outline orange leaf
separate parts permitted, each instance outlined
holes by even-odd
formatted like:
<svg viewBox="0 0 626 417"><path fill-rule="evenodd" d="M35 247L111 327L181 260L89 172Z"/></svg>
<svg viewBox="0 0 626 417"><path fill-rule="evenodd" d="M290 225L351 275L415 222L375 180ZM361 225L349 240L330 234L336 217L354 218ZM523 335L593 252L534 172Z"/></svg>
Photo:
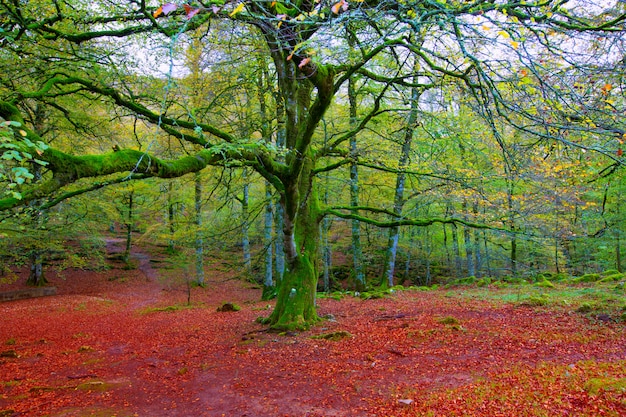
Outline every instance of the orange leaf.
<svg viewBox="0 0 626 417"><path fill-rule="evenodd" d="M199 13L200 9L198 8L194 8L187 4L183 4L185 5L183 6L185 10L187 19L190 19L194 17L195 15Z"/></svg>
<svg viewBox="0 0 626 417"><path fill-rule="evenodd" d="M618 148L617 153L616 151L617 156L622 156L623 154L623 150L620 148Z"/></svg>
<svg viewBox="0 0 626 417"><path fill-rule="evenodd" d="M156 18L162 14L163 10L162 6L160 7L153 13L153 17Z"/></svg>
<svg viewBox="0 0 626 417"><path fill-rule="evenodd" d="M311 58L308 58L308 57L304 59L298 64L298 67L301 69L309 63L311 62Z"/></svg>
<svg viewBox="0 0 626 417"><path fill-rule="evenodd" d="M331 9L334 14L339 14L340 9L342 8L344 1L345 0L342 0L337 3L333 5Z"/></svg>

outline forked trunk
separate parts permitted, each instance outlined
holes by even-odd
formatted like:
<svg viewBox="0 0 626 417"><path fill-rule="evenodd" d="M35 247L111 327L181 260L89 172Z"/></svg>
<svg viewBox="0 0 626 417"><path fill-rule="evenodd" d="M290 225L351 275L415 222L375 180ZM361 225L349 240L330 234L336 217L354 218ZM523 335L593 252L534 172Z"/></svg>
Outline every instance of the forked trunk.
<svg viewBox="0 0 626 417"><path fill-rule="evenodd" d="M318 277L319 241L319 203L311 179L312 163L310 159L297 180L299 187L287 188L286 193L280 204L284 206L284 242L286 262L286 268L284 276L278 287L276 307L267 321L273 329L292 330L305 329L318 320L315 304Z"/></svg>

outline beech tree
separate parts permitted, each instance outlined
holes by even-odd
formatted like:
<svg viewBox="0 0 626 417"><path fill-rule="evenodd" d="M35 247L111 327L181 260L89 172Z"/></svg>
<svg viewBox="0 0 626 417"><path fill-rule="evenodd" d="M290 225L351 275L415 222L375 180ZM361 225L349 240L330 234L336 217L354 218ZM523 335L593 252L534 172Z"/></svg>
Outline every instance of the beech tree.
<svg viewBox="0 0 626 417"><path fill-rule="evenodd" d="M31 149L46 166L41 179L20 186L17 194L6 194L0 201L0 210L11 209L38 200L48 204L113 183L152 177L173 178L202 170L209 165L239 166L254 170L270 184L279 196L286 270L279 286L276 307L267 321L272 327L285 329L304 328L316 321L315 298L318 277L319 223L326 214L383 227L442 224L490 227L454 217L398 218L396 211L380 207L346 205L326 206L317 197L316 176L354 163L375 167L378 162L350 152L350 140L383 113L393 111L386 100L398 88L441 88L456 83L491 127L498 141L505 141L494 120L499 119L543 141L554 141L603 153L611 164L621 165L622 158L615 145L616 134L623 134L623 103L613 92L624 87L614 75L616 67L623 66L624 2L608 1L599 6L592 1L538 0L521 1L505 0L327 0L305 1L217 0L159 4L143 0L78 2L71 0L38 0L19 2L1 0L0 5L0 58L4 67L15 66L18 71L1 71L0 117L21 124L27 141L18 135L13 142L22 152ZM220 58L215 40L249 56L232 64L232 72L253 69L269 63L275 111L269 111L272 137L258 137L253 130L240 128L244 121L210 114L202 118L166 96L162 101L147 92L161 87L166 94L173 90L172 79L185 76L171 71L167 85L146 70L140 59L155 52L155 45L167 45L161 64L176 65L176 41L192 30L205 32L203 47ZM64 147L33 147L43 140L22 116L28 104L36 101L71 120L72 108L57 104L74 96L105 103L111 113L127 123L138 120L183 144L194 145L196 150L166 160L156 147L117 149L113 152L83 153L73 142ZM373 84L371 99L363 101L356 121L324 143L319 128L322 118L343 102L349 79L357 75ZM71 185L85 177L103 180L76 188ZM395 167L397 173L411 171L411 165Z"/></svg>

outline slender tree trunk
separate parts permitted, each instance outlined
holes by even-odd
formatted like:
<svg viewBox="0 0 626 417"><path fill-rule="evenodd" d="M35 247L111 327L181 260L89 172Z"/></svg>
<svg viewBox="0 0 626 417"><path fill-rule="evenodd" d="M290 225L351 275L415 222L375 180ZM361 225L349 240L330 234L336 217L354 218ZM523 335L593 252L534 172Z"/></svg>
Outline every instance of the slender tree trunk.
<svg viewBox="0 0 626 417"><path fill-rule="evenodd" d="M125 250L123 255L123 259L125 263L129 263L130 259L130 254L132 246L132 233L134 225L133 223L134 217L134 191L130 191L127 195L127 207L128 209L126 223L126 241Z"/></svg>
<svg viewBox="0 0 626 417"><path fill-rule="evenodd" d="M475 261L474 263L475 267L475 271L476 277L481 277L481 270L482 264L480 231L476 229L473 229L473 245L474 257ZM478 216L478 201L473 202L472 210L475 220Z"/></svg>
<svg viewBox="0 0 626 417"><path fill-rule="evenodd" d="M275 209L274 226L276 236L274 240L275 264L275 286L278 288L283 279L285 271L285 257L283 231L284 227L284 208L283 203L278 202L274 204ZM276 108L276 147L280 149L284 148L286 144L286 124L284 101L281 94L275 94ZM277 160L282 161L282 157Z"/></svg>
<svg viewBox="0 0 626 417"><path fill-rule="evenodd" d="M447 228L446 224L442 224L443 239L443 243L446 256L446 264L449 271L453 271L453 267L451 259L450 249L448 243L448 237Z"/></svg>
<svg viewBox="0 0 626 417"><path fill-rule="evenodd" d="M331 220L329 216L325 216L321 224L322 253L323 275L323 286L325 292L329 292L331 288L332 253L331 243L329 237L331 225ZM323 201L324 205L328 205L329 199L329 190L328 177L326 177L326 182L324 189Z"/></svg>
<svg viewBox="0 0 626 417"><path fill-rule="evenodd" d="M48 283L44 275L43 267L44 257L44 252L43 248L39 246L39 241L33 247L29 257L30 265L30 272L27 281L27 285L39 286L43 286ZM48 215L47 210L34 209L30 216L31 223L35 231L40 231L46 224ZM34 127L38 134L43 134L45 127L46 114L43 107L38 104L35 109L34 116ZM31 169L34 181L39 182L42 178L41 165L37 164L32 164ZM30 205L34 207L40 203L36 200Z"/></svg>
<svg viewBox="0 0 626 417"><path fill-rule="evenodd" d="M273 298L275 295L275 288L273 276L273 235L272 237L274 217L273 210L271 185L266 181L266 207L264 219L264 241L266 250L265 253L265 271L263 283L263 294L262 299L267 300Z"/></svg>
<svg viewBox="0 0 626 417"><path fill-rule="evenodd" d="M613 229L613 233L615 233L615 267L619 272L623 272L622 263L621 237L620 222L615 225ZM617 181L617 195L615 207L615 215L618 219L622 218L621 208L622 204L622 179L620 176Z"/></svg>
<svg viewBox="0 0 626 417"><path fill-rule="evenodd" d="M457 278L462 276L462 263L458 239L457 227L456 224L452 224L451 233L453 250L455 259L455 275Z"/></svg>
<svg viewBox="0 0 626 417"><path fill-rule="evenodd" d="M515 213L513 201L513 185L511 180L509 178L507 189L507 199L509 218L508 222L509 224L509 228L511 232L510 237L510 265L511 275L515 278L518 274L517 240L516 229Z"/></svg>
<svg viewBox="0 0 626 417"><path fill-rule="evenodd" d="M361 238L360 221L353 219L351 222L353 265L354 272L355 286L358 291L363 291L366 287L365 275L363 269L363 260L361 242ZM356 162L357 154L357 141L355 135L350 140L350 151L353 161L350 166L350 207L357 207L359 204L359 190L358 167ZM357 107L355 83L354 79L350 78L348 82L348 92L350 108L350 127L356 127Z"/></svg>
<svg viewBox="0 0 626 417"><path fill-rule="evenodd" d="M411 90L410 107L409 116L404 131L404 135L401 152L398 163L398 168L403 169L408 165L412 142L418 117L420 90L414 86ZM392 287L394 284L394 274L399 238L399 227L391 227L389 231L388 241L382 283L383 287ZM396 183L394 199L393 210L396 216L394 220L400 218L405 203L404 199L404 195L406 175L404 172L399 172L396 177Z"/></svg>
<svg viewBox="0 0 626 417"><path fill-rule="evenodd" d="M48 283L47 279L45 278L43 269L44 255L44 249L37 241L32 249L29 257L30 267L30 272L27 281L27 285L38 286L43 286ZM34 209L30 216L30 221L35 232L42 229L46 221L47 214L45 210ZM34 165L33 169L36 180L41 180L41 171L39 165Z"/></svg>
<svg viewBox="0 0 626 417"><path fill-rule="evenodd" d="M167 187L167 203L168 205L167 210L168 222L170 237L168 241L168 249L172 254L175 250L175 241L174 237L176 230L175 219L176 213L176 209L175 204L172 198L172 182L170 181Z"/></svg>
<svg viewBox="0 0 626 417"><path fill-rule="evenodd" d="M203 226L202 217L202 192L203 190L200 172L194 175L195 203L195 222L196 228L195 235L196 233L195 242L195 258L196 281L198 285L203 287L205 285L204 264L204 251L203 253L204 246L202 224Z"/></svg>
<svg viewBox="0 0 626 417"><path fill-rule="evenodd" d="M469 227L465 226L463 227L464 245L466 257L467 276L476 276L473 254L473 245L471 239L471 231ZM468 209L469 211L468 205L466 200L464 199L462 204L463 216L466 221L469 220Z"/></svg>
<svg viewBox="0 0 626 417"><path fill-rule="evenodd" d="M555 196L554 207L554 238L553 236L554 244L554 262L557 275L560 271L559 252L559 229L560 225L559 218L559 199L558 192L555 185L554 196Z"/></svg>
<svg viewBox="0 0 626 417"><path fill-rule="evenodd" d="M241 200L242 210L242 221L241 226L244 269L247 275L250 276L252 272L251 267L251 257L249 237L249 186L246 169L244 168L242 177L244 181L243 190L243 195Z"/></svg>

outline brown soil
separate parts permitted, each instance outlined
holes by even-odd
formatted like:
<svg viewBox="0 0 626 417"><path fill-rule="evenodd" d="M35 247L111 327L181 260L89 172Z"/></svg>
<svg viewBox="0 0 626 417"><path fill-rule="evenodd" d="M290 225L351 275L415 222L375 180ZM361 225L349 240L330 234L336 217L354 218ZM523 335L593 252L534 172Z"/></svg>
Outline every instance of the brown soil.
<svg viewBox="0 0 626 417"><path fill-rule="evenodd" d="M306 333L273 334L254 320L270 313L273 303L260 301L261 290L248 283L236 280L216 262L207 268L208 288L192 288L192 308L186 308L187 292L182 272L155 268L148 255L137 251L138 270L111 269L104 272L66 271L63 277L50 276L51 284L59 288L56 296L0 303L0 416L143 416L147 417L206 416L369 416L626 415L626 398L618 383L626 377L626 336L620 323L592 323L582 316L557 309L540 309L456 298L443 291L401 292L387 298L365 301L358 298L318 299L318 313L329 318ZM599 392L588 388L589 380L601 378L610 379ZM242 307L239 311L217 312L226 301ZM315 338L311 337L338 331L342 337ZM120 242L110 241L112 252Z"/></svg>

